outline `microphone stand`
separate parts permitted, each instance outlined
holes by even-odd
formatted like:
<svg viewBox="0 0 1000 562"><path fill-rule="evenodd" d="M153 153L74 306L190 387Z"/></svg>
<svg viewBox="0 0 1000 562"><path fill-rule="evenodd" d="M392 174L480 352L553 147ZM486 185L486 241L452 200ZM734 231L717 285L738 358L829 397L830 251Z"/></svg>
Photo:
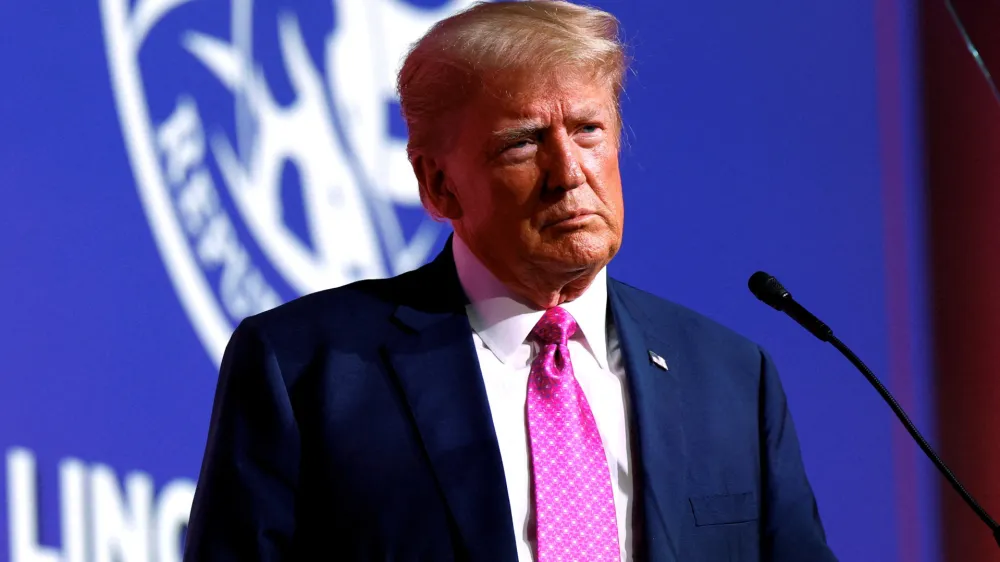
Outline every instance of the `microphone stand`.
<svg viewBox="0 0 1000 562"><path fill-rule="evenodd" d="M758 299L779 311L783 312L822 341L830 343L848 359L865 377L881 396L922 450L948 482L980 520L987 525L997 544L1000 548L1000 527L992 517L987 513L967 490L925 439L893 396L873 372L846 345L833 335L833 330L798 303L776 278L764 272L757 272L750 278L748 285L751 291Z"/></svg>
<svg viewBox="0 0 1000 562"><path fill-rule="evenodd" d="M925 439L893 396L872 371L842 342L831 334L829 338L830 343L848 359L865 377L875 388L922 450L962 499L989 528L995 540L1000 548L1000 527L967 490Z"/></svg>
<svg viewBox="0 0 1000 562"><path fill-rule="evenodd" d="M995 97L1000 101L1000 93L988 67L981 56L979 51L968 32L966 27L953 4L952 0L945 0L945 4L950 14L960 33L968 51L974 59L978 68L985 78Z"/></svg>

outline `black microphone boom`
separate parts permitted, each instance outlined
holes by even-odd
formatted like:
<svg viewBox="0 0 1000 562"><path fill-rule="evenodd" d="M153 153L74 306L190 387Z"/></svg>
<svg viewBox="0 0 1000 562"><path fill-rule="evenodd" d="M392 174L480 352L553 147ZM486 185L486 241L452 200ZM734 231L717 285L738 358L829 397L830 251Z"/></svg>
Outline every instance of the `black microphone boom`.
<svg viewBox="0 0 1000 562"><path fill-rule="evenodd" d="M923 451L965 502L989 528L1000 547L1000 528L995 521L979 504L965 488L921 434L889 391L869 368L842 342L834 336L831 329L793 299L791 295L776 278L764 272L758 271L750 277L748 284L751 291L757 298L776 309L785 313L824 342L829 342L845 356L865 377L876 389Z"/></svg>

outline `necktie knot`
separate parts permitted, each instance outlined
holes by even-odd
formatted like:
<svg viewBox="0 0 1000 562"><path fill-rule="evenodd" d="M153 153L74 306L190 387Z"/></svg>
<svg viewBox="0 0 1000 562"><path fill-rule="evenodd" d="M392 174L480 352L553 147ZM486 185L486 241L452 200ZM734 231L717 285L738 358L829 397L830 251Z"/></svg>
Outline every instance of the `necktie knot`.
<svg viewBox="0 0 1000 562"><path fill-rule="evenodd" d="M556 307L548 309L532 330L532 334L544 345L566 345L569 339L574 335L578 328L578 326L571 314L561 307Z"/></svg>

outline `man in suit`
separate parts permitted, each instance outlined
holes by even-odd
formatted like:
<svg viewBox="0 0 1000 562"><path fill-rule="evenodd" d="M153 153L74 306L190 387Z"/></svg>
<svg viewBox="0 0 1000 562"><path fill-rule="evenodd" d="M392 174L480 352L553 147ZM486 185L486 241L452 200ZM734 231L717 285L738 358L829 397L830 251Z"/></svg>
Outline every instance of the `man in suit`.
<svg viewBox="0 0 1000 562"><path fill-rule="evenodd" d="M798 443L774 364L760 347L694 312L607 277L606 266L621 246L624 213L618 159L621 124L617 108L626 64L616 22L608 13L561 2L516 2L478 5L435 26L410 52L399 75L400 100L410 131L409 154L426 209L452 225L455 234L432 264L391 279L366 281L308 296L243 321L233 336L222 365L206 452L187 537L186 561L327 560L524 561L824 562L832 560L801 459Z"/></svg>

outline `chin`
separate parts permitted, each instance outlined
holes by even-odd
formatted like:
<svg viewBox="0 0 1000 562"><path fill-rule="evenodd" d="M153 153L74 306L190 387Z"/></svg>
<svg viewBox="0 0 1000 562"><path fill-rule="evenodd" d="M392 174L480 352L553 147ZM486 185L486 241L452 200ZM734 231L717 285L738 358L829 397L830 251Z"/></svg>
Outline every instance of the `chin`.
<svg viewBox="0 0 1000 562"><path fill-rule="evenodd" d="M573 269L598 266L603 267L617 251L618 244L615 238L605 233L598 234L584 231L567 233L546 244L546 253L559 262Z"/></svg>

